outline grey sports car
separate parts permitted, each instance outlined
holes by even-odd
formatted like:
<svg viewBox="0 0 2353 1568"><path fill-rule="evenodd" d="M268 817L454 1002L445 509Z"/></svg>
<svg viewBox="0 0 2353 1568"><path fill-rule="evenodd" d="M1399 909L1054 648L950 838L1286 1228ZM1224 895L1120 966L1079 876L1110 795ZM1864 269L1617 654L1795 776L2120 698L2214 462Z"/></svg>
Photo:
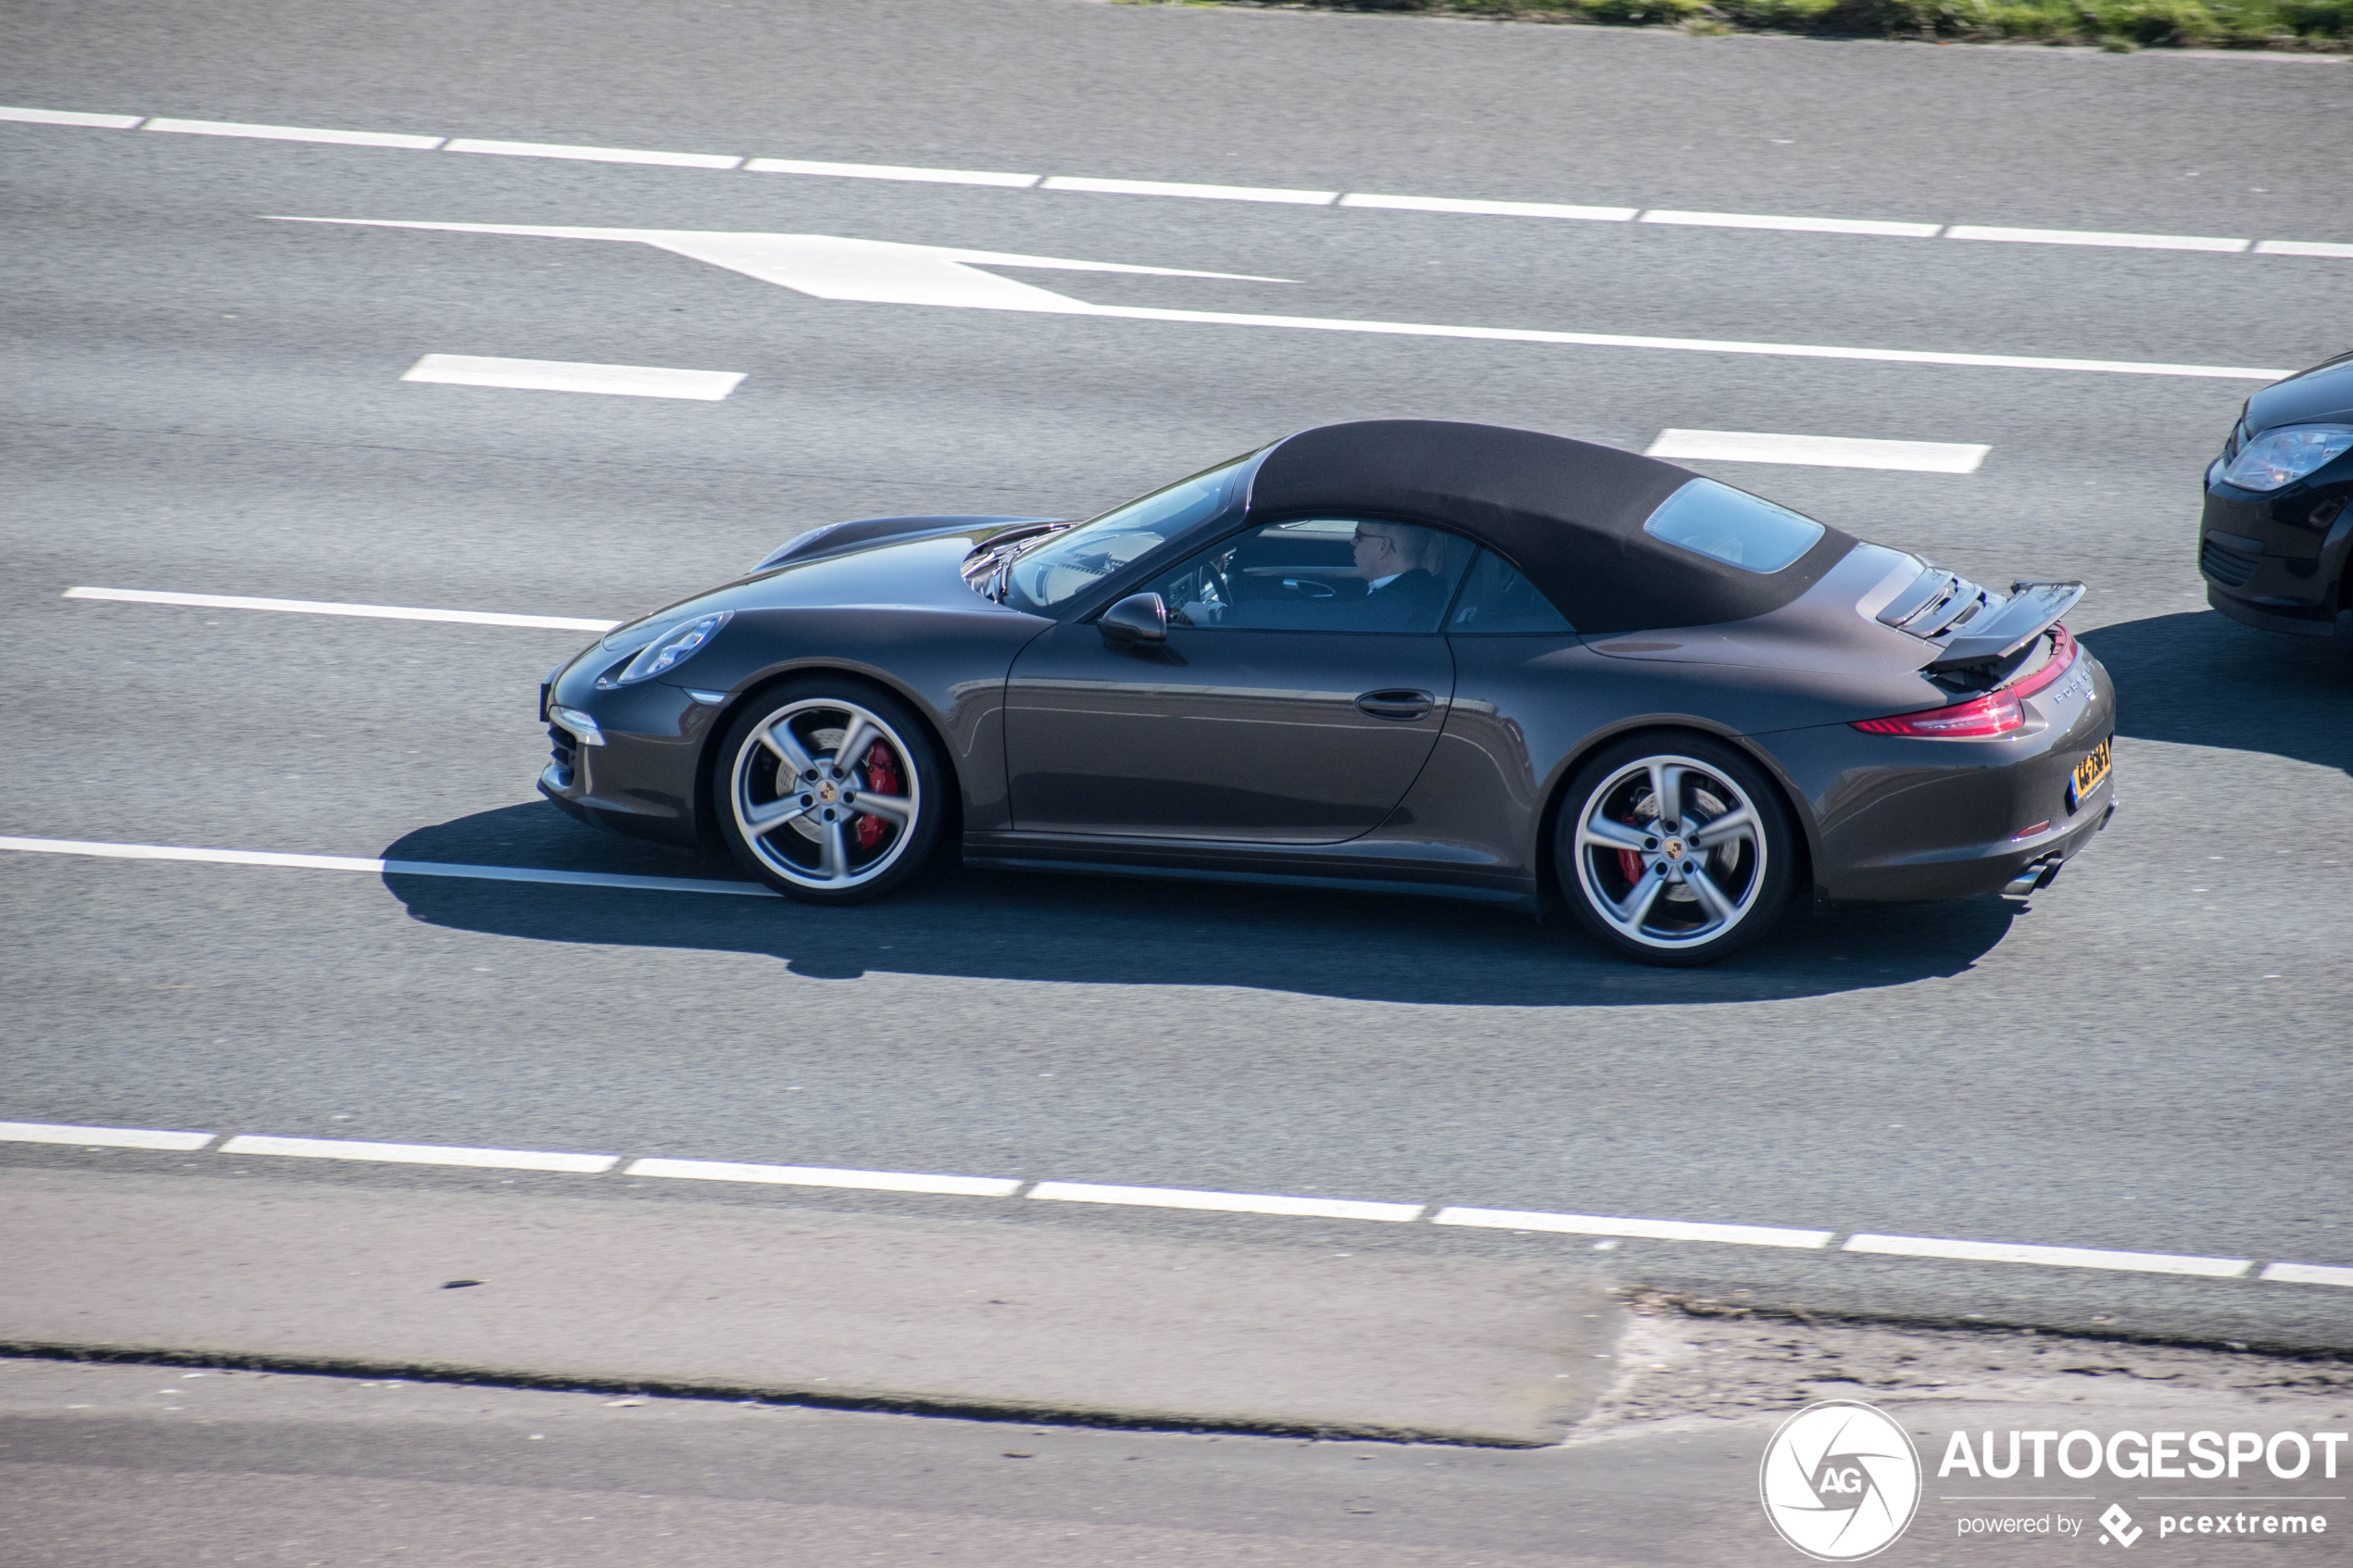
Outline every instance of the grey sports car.
<svg viewBox="0 0 2353 1568"><path fill-rule="evenodd" d="M2083 586L2023 581L2000 593L1669 463L1548 434L1466 423L1393 420L1340 424L1290 435L1081 523L1005 517L875 518L807 532L736 580L617 629L553 672L540 696L555 751L538 784L565 810L625 833L735 855L751 874L791 898L831 904L878 897L915 875L947 840L973 865L1315 884L1566 909L1597 939L1648 963L1705 963L1758 938L1794 904L2023 894L2048 882L2112 814L2113 687L2059 621Z"/></svg>

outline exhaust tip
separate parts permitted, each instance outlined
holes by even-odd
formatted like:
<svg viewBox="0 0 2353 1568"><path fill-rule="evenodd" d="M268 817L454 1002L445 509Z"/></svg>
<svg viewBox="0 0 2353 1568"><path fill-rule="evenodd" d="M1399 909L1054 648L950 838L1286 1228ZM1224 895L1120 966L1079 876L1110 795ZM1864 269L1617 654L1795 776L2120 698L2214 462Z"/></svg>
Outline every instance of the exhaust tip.
<svg viewBox="0 0 2353 1568"><path fill-rule="evenodd" d="M2049 885L2061 870L2063 862L2060 857L2055 854L2041 858L2026 865L2000 890L2003 897L2021 900L2033 892Z"/></svg>

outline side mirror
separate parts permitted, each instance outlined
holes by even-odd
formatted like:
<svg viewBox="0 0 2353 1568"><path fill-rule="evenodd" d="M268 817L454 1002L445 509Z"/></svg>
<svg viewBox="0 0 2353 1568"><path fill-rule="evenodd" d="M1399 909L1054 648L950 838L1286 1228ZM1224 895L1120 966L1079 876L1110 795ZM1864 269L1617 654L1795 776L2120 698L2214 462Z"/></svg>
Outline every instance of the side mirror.
<svg viewBox="0 0 2353 1568"><path fill-rule="evenodd" d="M1130 646L1139 643L1164 644L1167 636L1167 611L1164 601L1156 593L1139 593L1114 603L1099 617L1097 623L1103 639L1114 646Z"/></svg>

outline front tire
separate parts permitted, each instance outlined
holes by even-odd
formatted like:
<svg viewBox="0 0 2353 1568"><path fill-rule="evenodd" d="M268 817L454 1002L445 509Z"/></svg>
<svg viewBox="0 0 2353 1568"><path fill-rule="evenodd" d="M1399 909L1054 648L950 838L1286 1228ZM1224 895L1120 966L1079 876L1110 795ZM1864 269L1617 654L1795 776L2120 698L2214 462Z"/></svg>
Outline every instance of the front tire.
<svg viewBox="0 0 2353 1568"><path fill-rule="evenodd" d="M1678 967L1712 963L1765 936L1787 910L1797 863L1795 834L1780 791L1754 763L1727 746L1692 734L1638 736L1603 750L1580 771L1563 797L1554 833L1555 865L1563 896L1587 930L1615 950L1640 962Z"/></svg>
<svg viewBox="0 0 2353 1568"><path fill-rule="evenodd" d="M761 882L791 899L818 904L849 904L883 897L920 873L937 845L951 784L926 726L902 701L862 683L812 676L786 683L747 706L726 731L712 774L715 816L733 855Z"/></svg>

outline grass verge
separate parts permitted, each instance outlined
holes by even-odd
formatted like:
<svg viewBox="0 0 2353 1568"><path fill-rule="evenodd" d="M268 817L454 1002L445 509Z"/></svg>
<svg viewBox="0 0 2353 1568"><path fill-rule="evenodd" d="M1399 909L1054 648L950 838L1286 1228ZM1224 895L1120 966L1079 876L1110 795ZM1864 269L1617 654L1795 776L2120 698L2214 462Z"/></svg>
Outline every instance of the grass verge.
<svg viewBox="0 0 2353 1568"><path fill-rule="evenodd" d="M1519 20L1637 26L1679 26L1694 32L1763 31L1840 36L1873 36L1936 42L1991 42L2094 44L2118 52L2145 47L2206 47L2338 52L2353 50L2353 0L1226 0L1237 4L1394 13L1418 12Z"/></svg>

